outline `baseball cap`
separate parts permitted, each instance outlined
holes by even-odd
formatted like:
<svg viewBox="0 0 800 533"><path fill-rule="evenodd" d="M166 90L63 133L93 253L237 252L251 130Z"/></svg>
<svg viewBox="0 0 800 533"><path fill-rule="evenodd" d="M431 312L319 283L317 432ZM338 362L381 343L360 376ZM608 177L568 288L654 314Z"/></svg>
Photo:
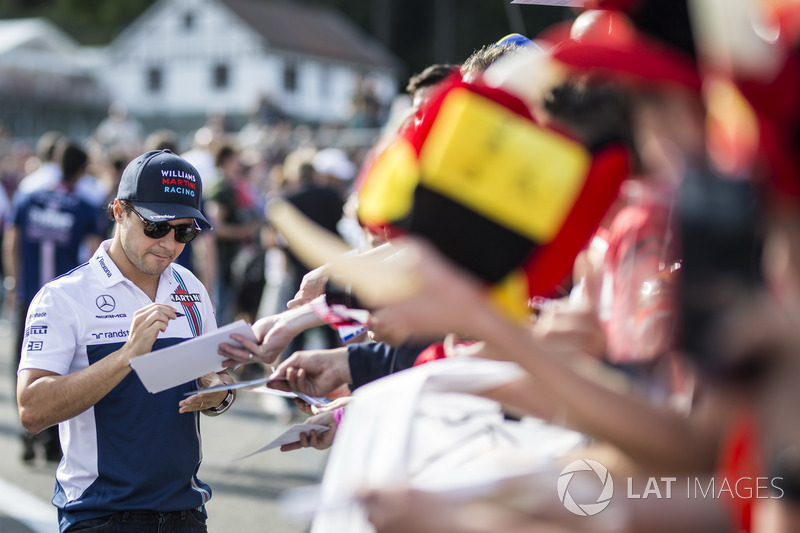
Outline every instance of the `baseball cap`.
<svg viewBox="0 0 800 533"><path fill-rule="evenodd" d="M186 218L194 218L203 229L213 229L200 210L202 195L202 182L198 171L189 162L168 150L154 150L142 154L129 163L125 169L121 178L117 194L118 199L134 202L138 211L148 220L155 222Z"/></svg>
<svg viewBox="0 0 800 533"><path fill-rule="evenodd" d="M350 179L355 175L357 168L348 158L344 152L335 148L328 148L318 151L313 159L313 165L315 170L320 173L331 175L337 179L342 181L346 181Z"/></svg>
<svg viewBox="0 0 800 533"><path fill-rule="evenodd" d="M525 103L501 89L452 77L428 103L420 123L412 130L402 130L371 164L359 190L358 217L369 228L386 228L423 237L451 260L486 283L491 299L512 318L527 319L526 301L532 296L554 294L559 284L568 276L578 253L588 241L616 197L620 183L628 174L629 155L623 143L611 143L591 149L557 129L536 123Z"/></svg>
<svg viewBox="0 0 800 533"><path fill-rule="evenodd" d="M526 37L518 33L511 33L498 40L493 46L501 46L510 44L522 47L526 47L539 48L538 45Z"/></svg>

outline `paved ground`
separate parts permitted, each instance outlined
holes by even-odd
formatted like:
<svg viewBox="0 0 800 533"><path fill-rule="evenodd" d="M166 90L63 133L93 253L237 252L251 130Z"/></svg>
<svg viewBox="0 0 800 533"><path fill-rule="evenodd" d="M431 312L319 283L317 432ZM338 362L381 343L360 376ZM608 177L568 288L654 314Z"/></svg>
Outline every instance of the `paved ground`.
<svg viewBox="0 0 800 533"><path fill-rule="evenodd" d="M236 532L299 533L306 530L306 525L288 523L279 510L278 497L287 488L318 483L322 473L327 454L313 449L286 453L274 450L238 461L233 460L259 448L278 435L293 422L300 421L303 417L288 423L278 421L259 408L259 394L243 392L226 415L214 418L202 418L204 460L199 477L211 485L214 494L208 505L210 531L216 533ZM42 461L28 466L19 460L21 446L18 435L20 428L12 394L11 325L0 318L0 533L57 533L55 508L49 503L53 491L55 466Z"/></svg>

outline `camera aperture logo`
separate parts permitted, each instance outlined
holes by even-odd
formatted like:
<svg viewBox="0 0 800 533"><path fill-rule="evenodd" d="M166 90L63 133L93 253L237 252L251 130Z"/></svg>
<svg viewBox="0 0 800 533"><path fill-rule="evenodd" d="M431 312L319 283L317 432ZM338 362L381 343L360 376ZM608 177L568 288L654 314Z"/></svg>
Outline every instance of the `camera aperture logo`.
<svg viewBox="0 0 800 533"><path fill-rule="evenodd" d="M588 459L574 461L564 468L558 478L557 487L559 499L567 510L579 516L593 516L604 510L609 504L613 495L613 480L607 469L599 462ZM570 492L570 485L576 473L584 471L594 472L602 485L602 489L595 502L583 503L576 502ZM579 492L585 492L585 488Z"/></svg>

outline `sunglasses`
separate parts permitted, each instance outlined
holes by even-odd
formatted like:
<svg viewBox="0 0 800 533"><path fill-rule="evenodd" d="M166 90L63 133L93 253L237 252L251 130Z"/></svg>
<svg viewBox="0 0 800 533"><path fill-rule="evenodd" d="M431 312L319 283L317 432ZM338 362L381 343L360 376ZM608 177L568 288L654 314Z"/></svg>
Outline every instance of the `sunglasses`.
<svg viewBox="0 0 800 533"><path fill-rule="evenodd" d="M190 225L182 225L172 226L165 222L153 222L146 219L132 206L129 205L130 210L135 213L144 225L144 234L148 237L154 239L159 239L168 234L171 230L175 231L174 237L177 242L182 243L187 243L193 240L201 231L196 222Z"/></svg>

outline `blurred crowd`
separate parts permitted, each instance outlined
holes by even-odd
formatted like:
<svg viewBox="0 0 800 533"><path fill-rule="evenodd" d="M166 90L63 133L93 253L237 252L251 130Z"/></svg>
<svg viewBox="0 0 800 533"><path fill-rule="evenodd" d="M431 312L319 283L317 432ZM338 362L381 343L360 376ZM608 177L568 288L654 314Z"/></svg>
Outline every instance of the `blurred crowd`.
<svg viewBox="0 0 800 533"><path fill-rule="evenodd" d="M315 513L312 532L742 531L777 532L800 530L800 426L796 426L800 301L800 3L795 0L594 0L571 19L530 38L515 33L485 45L458 65L433 65L409 79L411 105L373 145L357 152L303 142L289 152L272 149L269 132L250 146L211 123L197 131L189 148L168 131L144 135L124 117L102 124L87 149L90 171L69 177L64 139L48 132L33 156L6 154L4 180L9 198L65 180L82 199L98 208L107 203L126 161L144 150L169 148L195 165L204 181L204 210L215 229L193 241L185 260L213 295L219 324L242 318L252 323L257 342L235 337L243 347L225 344L219 348L243 377L270 367L269 386L316 397L295 402L317 427L281 449L332 448L322 484L315 498L304 492L294 503ZM101 138L127 139L123 157ZM321 345L307 346L303 335L316 327Z"/></svg>
<svg viewBox="0 0 800 533"><path fill-rule="evenodd" d="M13 203L34 192L54 188L62 179L66 153L73 149L83 153L84 162L73 188L83 200L103 212L115 195L121 174L126 165L142 152L157 149L168 149L190 161L204 178L204 209L214 221L214 231L181 255L180 262L196 271L218 302L219 323L227 323L237 317L255 320L266 281L265 270L271 271L271 300L266 304L271 312L284 308L287 297L281 302L274 300L292 290L283 289L278 296L278 287L304 274L290 271L283 253L285 247L266 223L266 206L269 199L309 188L330 190L337 222L342 216L342 209L357 169L368 147L352 143L344 149L318 145L314 134L319 132L304 123L293 127L288 121L259 113L239 131L230 131L223 116L210 116L207 123L195 131L182 135L166 128L147 132L119 101L110 105L108 117L98 124L90 139L74 139L59 131L45 131L35 143L14 139L13 132L3 128L1 135L3 151L0 155L0 209L5 226L14 224L8 219ZM13 306L11 286L15 280L6 273L6 311ZM102 233L109 237L114 231L106 224ZM19 262L17 258L7 260L5 264ZM266 256L270 258L270 265L265 265Z"/></svg>

